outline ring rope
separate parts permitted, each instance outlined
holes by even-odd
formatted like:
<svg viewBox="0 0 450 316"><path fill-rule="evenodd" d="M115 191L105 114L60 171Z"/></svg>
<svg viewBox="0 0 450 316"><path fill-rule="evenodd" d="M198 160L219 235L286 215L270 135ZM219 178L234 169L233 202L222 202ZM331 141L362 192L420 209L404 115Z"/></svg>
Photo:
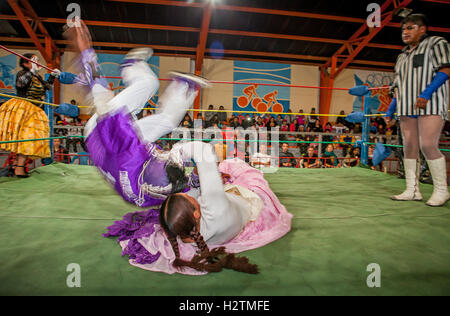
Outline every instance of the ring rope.
<svg viewBox="0 0 450 316"><path fill-rule="evenodd" d="M358 143L356 142L348 142L326 141L299 141L277 140L257 140L235 139L196 139L174 138L159 138L159 140L176 141L181 141L185 140L194 141L205 141L212 142L210 141L235 142L248 142L281 143L289 143L326 144L348 144L353 145ZM37 141L57 139L76 138L86 138L86 136L74 135L72 136L60 136L44 138L34 139L17 140L5 141L0 141L0 144L13 143L24 142ZM384 146L391 147L403 148L403 145L383 144ZM377 143L366 142L360 141L360 143L370 145L376 145ZM446 152L450 152L450 149L438 149L441 151Z"/></svg>

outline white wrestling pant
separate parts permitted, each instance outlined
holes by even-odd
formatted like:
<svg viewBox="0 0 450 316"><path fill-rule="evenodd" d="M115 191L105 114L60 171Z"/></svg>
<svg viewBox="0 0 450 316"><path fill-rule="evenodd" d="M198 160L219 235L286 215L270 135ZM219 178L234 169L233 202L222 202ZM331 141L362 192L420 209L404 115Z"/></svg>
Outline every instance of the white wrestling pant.
<svg viewBox="0 0 450 316"><path fill-rule="evenodd" d="M91 92L94 101L94 105L97 111L86 124L83 134L87 137L95 127L99 116L109 113L113 113L120 109L125 108L127 113L132 113L142 109L146 103L156 92L159 87L159 80L153 72L145 62L139 62L131 66L124 68L122 72L123 81L127 87L122 91L118 95L114 96L113 92L99 84L94 85ZM135 122L135 127L140 133L143 141L148 142L154 142L161 137L173 131L181 122L185 115L187 110L191 107L197 95L196 91L188 88L187 83L174 80L168 86L161 97L158 103L158 109L154 115L148 116Z"/></svg>

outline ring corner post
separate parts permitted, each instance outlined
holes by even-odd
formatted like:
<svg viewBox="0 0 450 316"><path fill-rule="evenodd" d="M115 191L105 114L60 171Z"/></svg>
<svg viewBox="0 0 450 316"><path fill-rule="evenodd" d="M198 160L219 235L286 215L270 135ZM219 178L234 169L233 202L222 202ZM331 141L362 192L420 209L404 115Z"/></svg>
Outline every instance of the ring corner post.
<svg viewBox="0 0 450 316"><path fill-rule="evenodd" d="M368 102L367 103L367 98L368 94L362 96L362 99L364 118L362 129L362 134L361 155L361 163L366 166L368 165L368 144L369 140L370 124L370 117L368 116L370 113L370 106Z"/></svg>
<svg viewBox="0 0 450 316"><path fill-rule="evenodd" d="M44 110L49 120L49 126L50 136L49 134L50 140L49 139L50 152L51 156L49 160L50 160L49 164L53 162L54 161L53 142L52 136L53 134L53 125L54 111L53 106L49 105L50 104L45 104L44 106ZM51 89L46 91L46 98L45 102L50 103L52 103L53 99L53 89ZM47 80L50 75L46 73L45 79Z"/></svg>

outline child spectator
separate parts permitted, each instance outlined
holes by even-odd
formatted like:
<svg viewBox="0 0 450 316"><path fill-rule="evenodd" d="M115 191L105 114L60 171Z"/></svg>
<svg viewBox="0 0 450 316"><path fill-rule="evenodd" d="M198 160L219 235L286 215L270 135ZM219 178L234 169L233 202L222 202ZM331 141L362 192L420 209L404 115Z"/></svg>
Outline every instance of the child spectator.
<svg viewBox="0 0 450 316"><path fill-rule="evenodd" d="M339 166L339 162L338 158L334 152L334 148L332 144L328 144L324 153L324 157L325 157L323 160L324 164L324 168L335 168Z"/></svg>
<svg viewBox="0 0 450 316"><path fill-rule="evenodd" d="M305 123L305 116L303 115L298 115L297 117L297 121L298 125L303 125L304 127ZM302 109L301 110L300 108L299 113L304 113Z"/></svg>
<svg viewBox="0 0 450 316"><path fill-rule="evenodd" d="M314 148L315 147L310 146L307 150L307 153L300 163L302 168L319 168L320 166L320 160L319 160Z"/></svg>

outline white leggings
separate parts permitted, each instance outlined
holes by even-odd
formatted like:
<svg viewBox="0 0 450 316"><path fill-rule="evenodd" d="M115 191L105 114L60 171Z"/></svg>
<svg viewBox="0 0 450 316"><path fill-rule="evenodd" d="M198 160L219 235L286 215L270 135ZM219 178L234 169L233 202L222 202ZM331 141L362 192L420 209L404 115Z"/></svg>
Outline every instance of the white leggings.
<svg viewBox="0 0 450 316"><path fill-rule="evenodd" d="M400 119L400 125L402 133L404 150L404 159L419 159L419 149L421 150L427 160L433 160L441 158L443 156L439 149L439 139L445 122L441 116L428 115L430 116L420 116L417 118L411 118L403 115Z"/></svg>
<svg viewBox="0 0 450 316"><path fill-rule="evenodd" d="M125 108L126 113L132 113L141 110L149 99L153 97L159 87L159 80L145 62L139 62L131 66L124 68L121 72L126 88L115 96L112 91L99 84L95 84L91 90L91 94L97 111L86 124L85 129L85 136L87 137L95 127L99 116L108 113L113 113L120 109ZM187 111L192 105L197 95L196 91L189 88L187 83L174 80L169 85L159 99L157 113L139 120L134 123L144 142L154 142L159 138L173 131L180 123L184 117Z"/></svg>

